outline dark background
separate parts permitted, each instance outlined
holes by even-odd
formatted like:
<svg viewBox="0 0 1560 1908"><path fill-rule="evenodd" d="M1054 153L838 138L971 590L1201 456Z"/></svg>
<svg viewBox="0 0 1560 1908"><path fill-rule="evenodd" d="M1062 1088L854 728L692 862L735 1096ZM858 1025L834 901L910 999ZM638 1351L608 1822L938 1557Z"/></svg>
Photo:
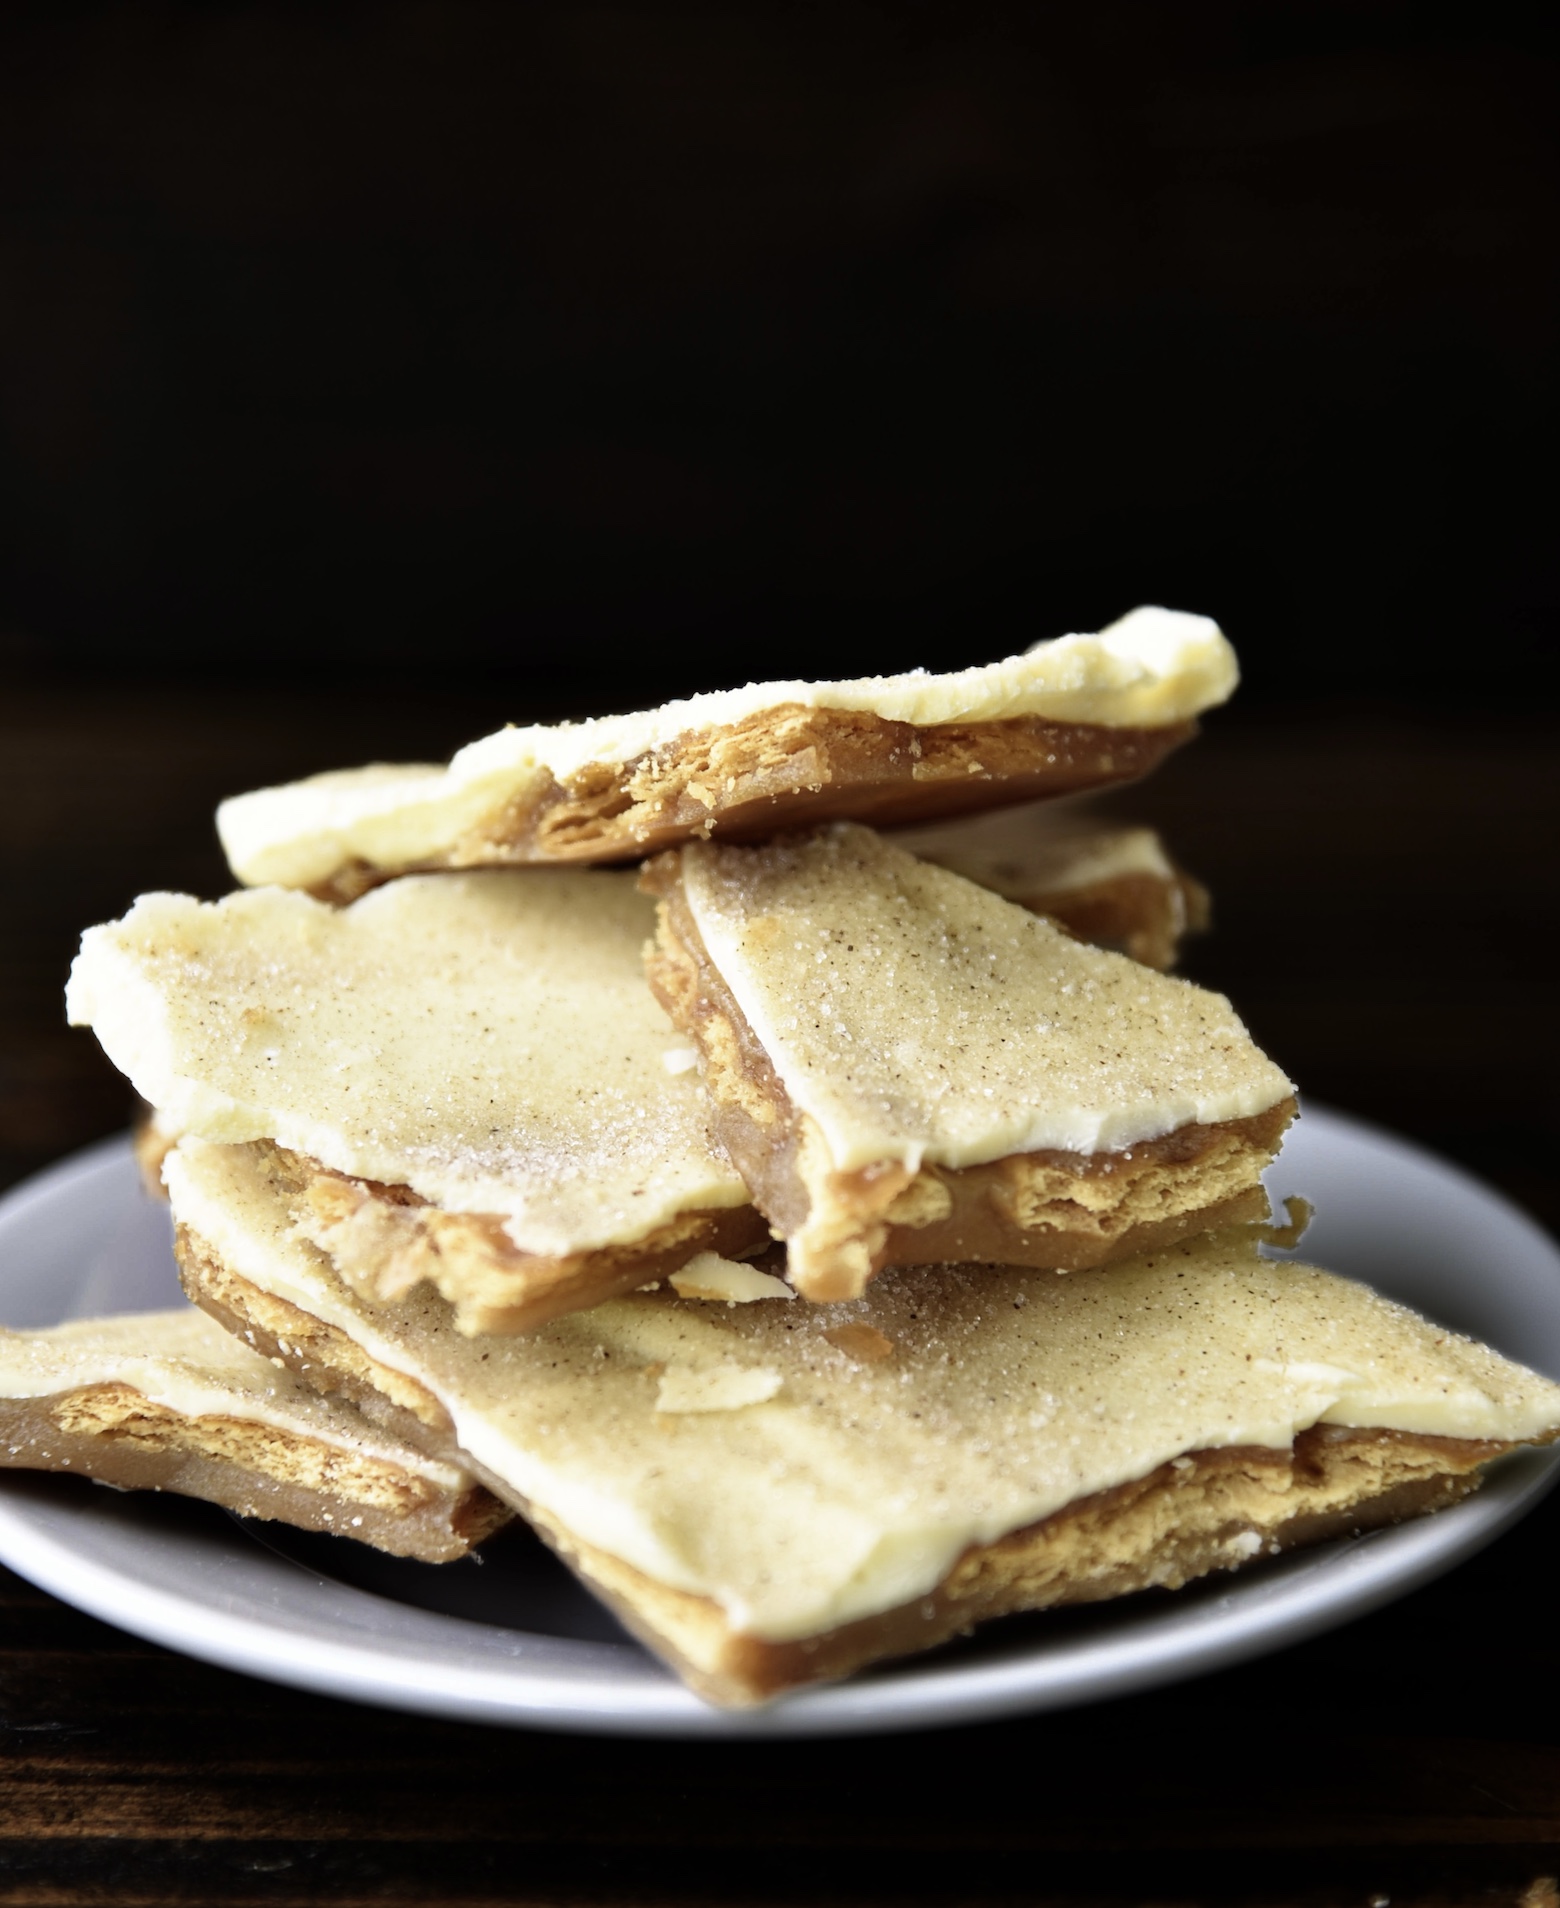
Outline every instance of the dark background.
<svg viewBox="0 0 1560 1908"><path fill-rule="evenodd" d="M1555 54L1503 6L1112 0L1062 5L512 5L12 7L0 32L0 667L138 680L482 682L494 715L605 706L758 676L981 661L1150 599L1218 615L1248 664L1247 703L1360 696L1446 707L1528 705L1560 620L1553 514L1559 171Z"/></svg>
<svg viewBox="0 0 1560 1908"><path fill-rule="evenodd" d="M490 5L16 6L0 15L0 848L7 882L0 926L0 1179L123 1124L128 1092L88 1036L63 1029L59 989L80 929L152 887L223 890L210 812L224 793L370 758L435 758L503 721L621 707L752 677L966 664L1155 600L1216 614L1238 643L1247 680L1198 745L1120 805L1153 822L1214 891L1219 931L1189 954L1192 974L1227 991L1304 1088L1441 1144L1559 1221L1552 950L1560 938L1555 447L1560 435L1560 37L1509 8L1290 0L972 4Z"/></svg>
<svg viewBox="0 0 1560 1908"><path fill-rule="evenodd" d="M1250 4L482 6L15 6L0 15L0 1184L126 1123L129 1089L60 1006L78 933L152 887L223 891L211 806L230 791L375 756L437 756L504 720L619 706L750 677L980 661L1153 599L1218 615L1247 668L1240 697L1121 808L1152 822L1214 893L1216 931L1189 949L1186 971L1225 991L1301 1087L1447 1153L1560 1227L1555 951L1560 942L1555 465L1560 172L1557 54L1501 6ZM1469 1566L1335 1634L1196 1682L1090 1709L929 1736L783 1747L587 1741L374 1714L213 1670L107 1629L0 1571L0 1903L208 1903L1030 1903L1247 1908L1560 1908L1560 1496Z"/></svg>

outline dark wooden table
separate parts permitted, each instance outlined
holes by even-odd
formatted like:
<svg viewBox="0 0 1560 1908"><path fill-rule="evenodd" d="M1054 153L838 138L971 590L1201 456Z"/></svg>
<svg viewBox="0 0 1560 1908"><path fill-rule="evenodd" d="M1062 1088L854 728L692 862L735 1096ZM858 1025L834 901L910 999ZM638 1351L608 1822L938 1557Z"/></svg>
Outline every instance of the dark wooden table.
<svg viewBox="0 0 1560 1908"><path fill-rule="evenodd" d="M0 1902L953 1902L1343 1904L1516 1903L1560 1907L1560 1497L1450 1577L1349 1628L1240 1669L1138 1698L1002 1725L843 1743L709 1746L604 1741L446 1725L314 1699L190 1662L115 1632L0 1572ZM1314 1095L1400 1128L1482 1172L1552 1226L1560 1222L1555 1039L1557 725L1533 715L1457 721L1384 709L1315 708L1230 714L1123 807L1155 820L1216 893L1217 931L1191 955L1189 972L1232 993L1260 1038ZM78 931L150 887L224 888L208 814L220 793L367 755L432 755L490 725L492 704L326 691L309 701L257 691L27 687L0 696L0 1172L13 1179L124 1123L129 1096L88 1035L63 1028L59 992Z"/></svg>

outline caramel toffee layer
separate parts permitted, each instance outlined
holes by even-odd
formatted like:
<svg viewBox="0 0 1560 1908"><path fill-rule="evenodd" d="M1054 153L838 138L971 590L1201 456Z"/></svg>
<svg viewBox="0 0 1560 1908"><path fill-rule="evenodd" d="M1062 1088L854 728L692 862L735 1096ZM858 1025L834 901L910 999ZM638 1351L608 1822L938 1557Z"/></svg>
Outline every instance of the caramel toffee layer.
<svg viewBox="0 0 1560 1908"><path fill-rule="evenodd" d="M662 898L658 939L648 967L652 987L674 1021L696 1042L716 1115L716 1131L762 1212L790 1244L790 1275L804 1296L824 1301L858 1297L869 1279L891 1264L992 1260L1058 1270L1083 1270L1215 1226L1263 1217L1267 1208L1260 1181L1296 1108L1285 1081L1234 1028L1249 1054L1259 1110L1231 1118L1187 1121L1127 1144L1106 1148L1032 1147L963 1165L935 1158L936 1125L925 1126L915 1147L841 1165L832 1136L800 1105L737 998L727 973L710 953L685 880L691 851L652 862L644 879ZM895 873L919 865L863 830L850 830L851 843L866 850L842 866L825 866L845 924L832 926L827 944L831 968L865 958L864 878L884 856ZM739 892L732 907L755 940L793 948L798 974L791 1004L827 980L807 930L771 896ZM1142 1100L1145 1080L1167 1093L1177 1082L1164 1053L1146 1053L1140 1070L1130 1040L1115 1064L1124 1088ZM960 980L955 1011L1001 1017L1011 1005L1000 987L984 987L984 969L972 994ZM863 1051L863 1027L846 1003L828 1023L853 1060ZM880 1046L895 1040L896 989L884 983ZM956 908L978 896L984 907L1028 919L962 881L955 881ZM939 1067L938 1091L957 1074L968 1047L953 1043ZM1075 994L1074 958L1057 977L1061 994ZM1237 1036L1222 1023L1212 1036L1233 1049ZM1186 991L1186 984L1143 976L1143 984ZM913 943L923 925L911 919L902 940ZM1118 958L1074 949L1088 963ZM1196 1056L1179 1064L1182 1074L1200 1071ZM1041 940L1039 958L1062 952ZM928 1095L934 1121L941 1116L938 1098ZM1027 1035L1040 1059L1045 1040ZM1031 921L1036 938L1055 931Z"/></svg>
<svg viewBox="0 0 1560 1908"><path fill-rule="evenodd" d="M1481 1466L1513 1449L1510 1442L1327 1427L1301 1432L1289 1452L1254 1447L1197 1451L1162 1466L1142 1480L1096 1493L990 1544L972 1544L933 1589L895 1607L794 1641L772 1641L735 1628L718 1600L667 1585L578 1533L493 1471L487 1479L651 1651L669 1663L697 1693L716 1705L746 1708L809 1684L839 1679L872 1663L923 1651L1000 1616L1107 1599L1147 1588L1175 1589L1214 1571L1446 1508L1479 1486ZM433 1448L452 1449L448 1418L428 1391L409 1403L405 1375L367 1359L352 1337L227 1270L200 1242L185 1234L180 1255L192 1296L262 1349L284 1353L315 1382L339 1390L386 1423L431 1429Z"/></svg>
<svg viewBox="0 0 1560 1908"><path fill-rule="evenodd" d="M248 885L274 883L347 899L392 874L434 868L632 859L696 836L745 840L843 815L907 822L1115 784L1144 774L1193 733L1196 715L1226 698L1237 680L1233 651L1208 619L1144 608L1097 635L1065 637L988 667L939 676L918 672L854 682L751 684L632 715L559 726L505 729L460 751L447 767L374 765L234 798L219 810L218 825L235 875Z"/></svg>
<svg viewBox="0 0 1560 1908"><path fill-rule="evenodd" d="M709 1698L741 1704L938 1641L988 1616L1172 1585L1297 1543L1438 1508L1473 1486L1479 1466L1520 1443L1549 1441L1560 1427L1560 1387L1349 1282L1309 1267L1261 1259L1255 1234L1199 1238L1128 1262L1100 1280L1043 1279L1011 1267L943 1267L886 1279L841 1313L775 1300L724 1306L646 1292L557 1320L530 1337L473 1342L454 1331L447 1306L420 1287L394 1307L367 1307L290 1225L286 1200L250 1150L181 1144L168 1169L188 1290L262 1352L471 1469L525 1516L636 1631Z"/></svg>
<svg viewBox="0 0 1560 1908"><path fill-rule="evenodd" d="M429 1455L369 1422L340 1399L328 1399L224 1332L211 1318L192 1310L83 1321L32 1332L0 1331L0 1467L69 1472L126 1490L165 1490L215 1503L240 1514L355 1538L380 1549L434 1563L458 1559L513 1514L455 1462Z"/></svg>
<svg viewBox="0 0 1560 1908"><path fill-rule="evenodd" d="M565 1313L586 1308L674 1273L698 1253L744 1254L768 1244L769 1227L752 1205L684 1214L633 1243L553 1256L525 1253L515 1246L498 1216L441 1211L404 1186L388 1186L335 1173L305 1157L273 1146L278 1180L293 1196L295 1217L302 1234L328 1254L338 1271L363 1297L391 1303L425 1280L452 1305L458 1329L469 1334L528 1332Z"/></svg>
<svg viewBox="0 0 1560 1908"><path fill-rule="evenodd" d="M725 729L693 732L631 762L590 764L561 785L551 774L442 849L408 866L417 869L629 861L696 837L751 842L787 829L847 817L893 825L974 812L998 803L1099 789L1141 778L1197 732L1192 722L1155 729L1113 729L1029 718L922 729L867 713L780 706ZM378 867L358 857L310 887L321 898L348 900L403 869Z"/></svg>
<svg viewBox="0 0 1560 1908"><path fill-rule="evenodd" d="M424 1277L454 1302L467 1330L514 1330L673 1270L679 1254L744 1251L767 1237L740 1178L711 1133L711 1112L687 1049L649 992L641 958L655 912L628 873L557 869L407 877L339 910L287 889L244 890L212 905L179 895L145 895L123 920L89 930L72 972L67 1005L159 1112L142 1157L179 1131L226 1142L274 1142L296 1162L301 1219L365 1290L393 1293Z"/></svg>
<svg viewBox="0 0 1560 1908"><path fill-rule="evenodd" d="M971 1545L931 1592L888 1610L797 1641L774 1642L735 1631L717 1601L672 1589L577 1536L532 1506L523 1514L645 1645L671 1663L696 1692L722 1707L750 1707L809 1684L840 1679L870 1664L927 1650L999 1617L1109 1599L1150 1588L1175 1590L1200 1577L1298 1547L1397 1523L1453 1505L1483 1482L1480 1467L1514 1448L1509 1444L1324 1426L1300 1433L1287 1452L1255 1447L1194 1451L1129 1484L1091 1495L994 1543Z"/></svg>
<svg viewBox="0 0 1560 1908"><path fill-rule="evenodd" d="M1169 882L1147 874L1124 874L1056 894L1035 893L1014 899L1035 912L1044 913L1081 940L1122 953L1144 965L1166 972L1177 964L1185 937L1208 930L1211 918L1208 890L1180 868Z"/></svg>

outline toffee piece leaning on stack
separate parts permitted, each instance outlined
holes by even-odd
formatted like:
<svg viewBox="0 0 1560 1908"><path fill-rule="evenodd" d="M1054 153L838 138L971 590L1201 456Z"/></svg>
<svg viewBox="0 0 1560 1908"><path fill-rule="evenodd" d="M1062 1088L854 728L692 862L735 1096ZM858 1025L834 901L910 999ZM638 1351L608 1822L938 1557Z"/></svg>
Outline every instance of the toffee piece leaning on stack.
<svg viewBox="0 0 1560 1908"><path fill-rule="evenodd" d="M719 1134L762 1210L789 1243L791 1278L809 1298L854 1299L886 1264L986 1260L1066 1271L1099 1265L1185 1234L1266 1214L1261 1178L1295 1109L1291 1084L1256 1048L1223 997L1072 940L1051 922L905 852L853 823L758 848L690 844L652 862L645 880L662 898L660 937L649 971L659 1000L699 1048Z"/></svg>
<svg viewBox="0 0 1560 1908"><path fill-rule="evenodd" d="M1208 621L1152 610L963 675L760 685L598 723L500 731L441 767L369 767L233 800L219 818L235 875L258 886L214 904L159 894L85 936L68 999L152 1107L186 1290L254 1377L283 1368L380 1462L404 1449L477 1508L443 1514L454 1543L515 1510L703 1696L742 1705L932 1644L987 1617L1169 1585L1334 1533L1442 1508L1514 1446L1560 1436L1560 1387L1321 1270L1266 1260L1262 1178L1295 1111L1293 1089L1221 997L1161 973L1207 902L1152 838L1053 802L1152 768L1235 683L1233 653ZM193 1451L205 1433L179 1432L83 1366L58 1395L42 1375L13 1393L28 1425L13 1462L59 1459L115 1482L163 1482L147 1439ZM414 1543L272 1491L270 1511L411 1551ZM56 1434L92 1395L102 1426L66 1449ZM171 1356L197 1316L139 1328ZM652 858L639 870L556 866Z"/></svg>
<svg viewBox="0 0 1560 1908"><path fill-rule="evenodd" d="M743 840L840 817L900 825L1115 785L1141 777L1194 734L1196 716L1227 699L1238 680L1233 650L1209 619L1143 607L1097 635L1063 637L986 668L832 683L772 682L672 703L646 713L543 728L507 728L460 751L447 767L374 765L234 798L219 809L218 827L235 877L246 883L304 887L342 899L400 872L431 868L632 860L695 836Z"/></svg>

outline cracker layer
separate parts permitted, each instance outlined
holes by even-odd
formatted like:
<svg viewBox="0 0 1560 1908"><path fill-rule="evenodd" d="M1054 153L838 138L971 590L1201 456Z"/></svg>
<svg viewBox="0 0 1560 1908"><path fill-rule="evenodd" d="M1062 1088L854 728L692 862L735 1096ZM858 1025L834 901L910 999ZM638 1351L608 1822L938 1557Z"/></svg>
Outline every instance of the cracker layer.
<svg viewBox="0 0 1560 1908"><path fill-rule="evenodd" d="M179 895L145 895L123 920L87 931L66 998L72 1022L92 1025L107 1052L171 1129L221 1141L268 1141L362 1186L403 1188L425 1207L482 1221L509 1255L556 1262L639 1245L655 1257L670 1227L689 1232L688 1254L715 1243L709 1228L687 1224L743 1209L747 1192L711 1132L709 1109L680 1040L647 989L640 956L654 913L626 873L541 870L407 878L340 910L284 889L240 892L212 905Z"/></svg>
<svg viewBox="0 0 1560 1908"><path fill-rule="evenodd" d="M840 815L907 822L1135 779L1191 734L1193 717L1229 696L1237 680L1233 651L1208 618L1141 608L1099 634L1062 637L986 667L828 683L771 682L700 696L641 713L545 727L510 727L466 747L447 765L372 765L232 798L219 808L218 827L235 876L247 884L278 883L347 898L393 873L426 868L631 859L698 835L748 839Z"/></svg>
<svg viewBox="0 0 1560 1908"><path fill-rule="evenodd" d="M0 1330L0 1468L66 1471L123 1489L167 1490L216 1503L239 1513L354 1538L399 1555L440 1563L462 1556L512 1515L463 1468L422 1451L371 1422L341 1399L327 1397L230 1335L202 1311L185 1309L79 1321L35 1331Z"/></svg>
<svg viewBox="0 0 1560 1908"><path fill-rule="evenodd" d="M881 1279L864 1300L831 1313L774 1299L727 1307L647 1293L558 1320L530 1338L473 1342L458 1335L440 1301L422 1292L391 1308L366 1308L287 1223L285 1205L250 1152L183 1143L168 1166L188 1288L322 1386L372 1397L425 1439L458 1451L670 1655L725 1698L753 1700L770 1672L794 1681L809 1650L840 1673L830 1640L856 1626L853 1661L905 1646L919 1602L968 1615L1088 1597L1245 1560L1310 1528L1294 1520L1345 1512L1419 1480L1429 1498L1386 1505L1387 1516L1442 1500L1494 1454L1560 1428L1560 1387L1347 1281L1313 1268L1261 1259L1254 1234L1201 1239L1117 1267L1107 1279L1059 1279L1001 1267L949 1267ZM998 1555L1020 1555L994 1604L979 1601ZM1059 1517L1098 1536L1055 1548Z"/></svg>

